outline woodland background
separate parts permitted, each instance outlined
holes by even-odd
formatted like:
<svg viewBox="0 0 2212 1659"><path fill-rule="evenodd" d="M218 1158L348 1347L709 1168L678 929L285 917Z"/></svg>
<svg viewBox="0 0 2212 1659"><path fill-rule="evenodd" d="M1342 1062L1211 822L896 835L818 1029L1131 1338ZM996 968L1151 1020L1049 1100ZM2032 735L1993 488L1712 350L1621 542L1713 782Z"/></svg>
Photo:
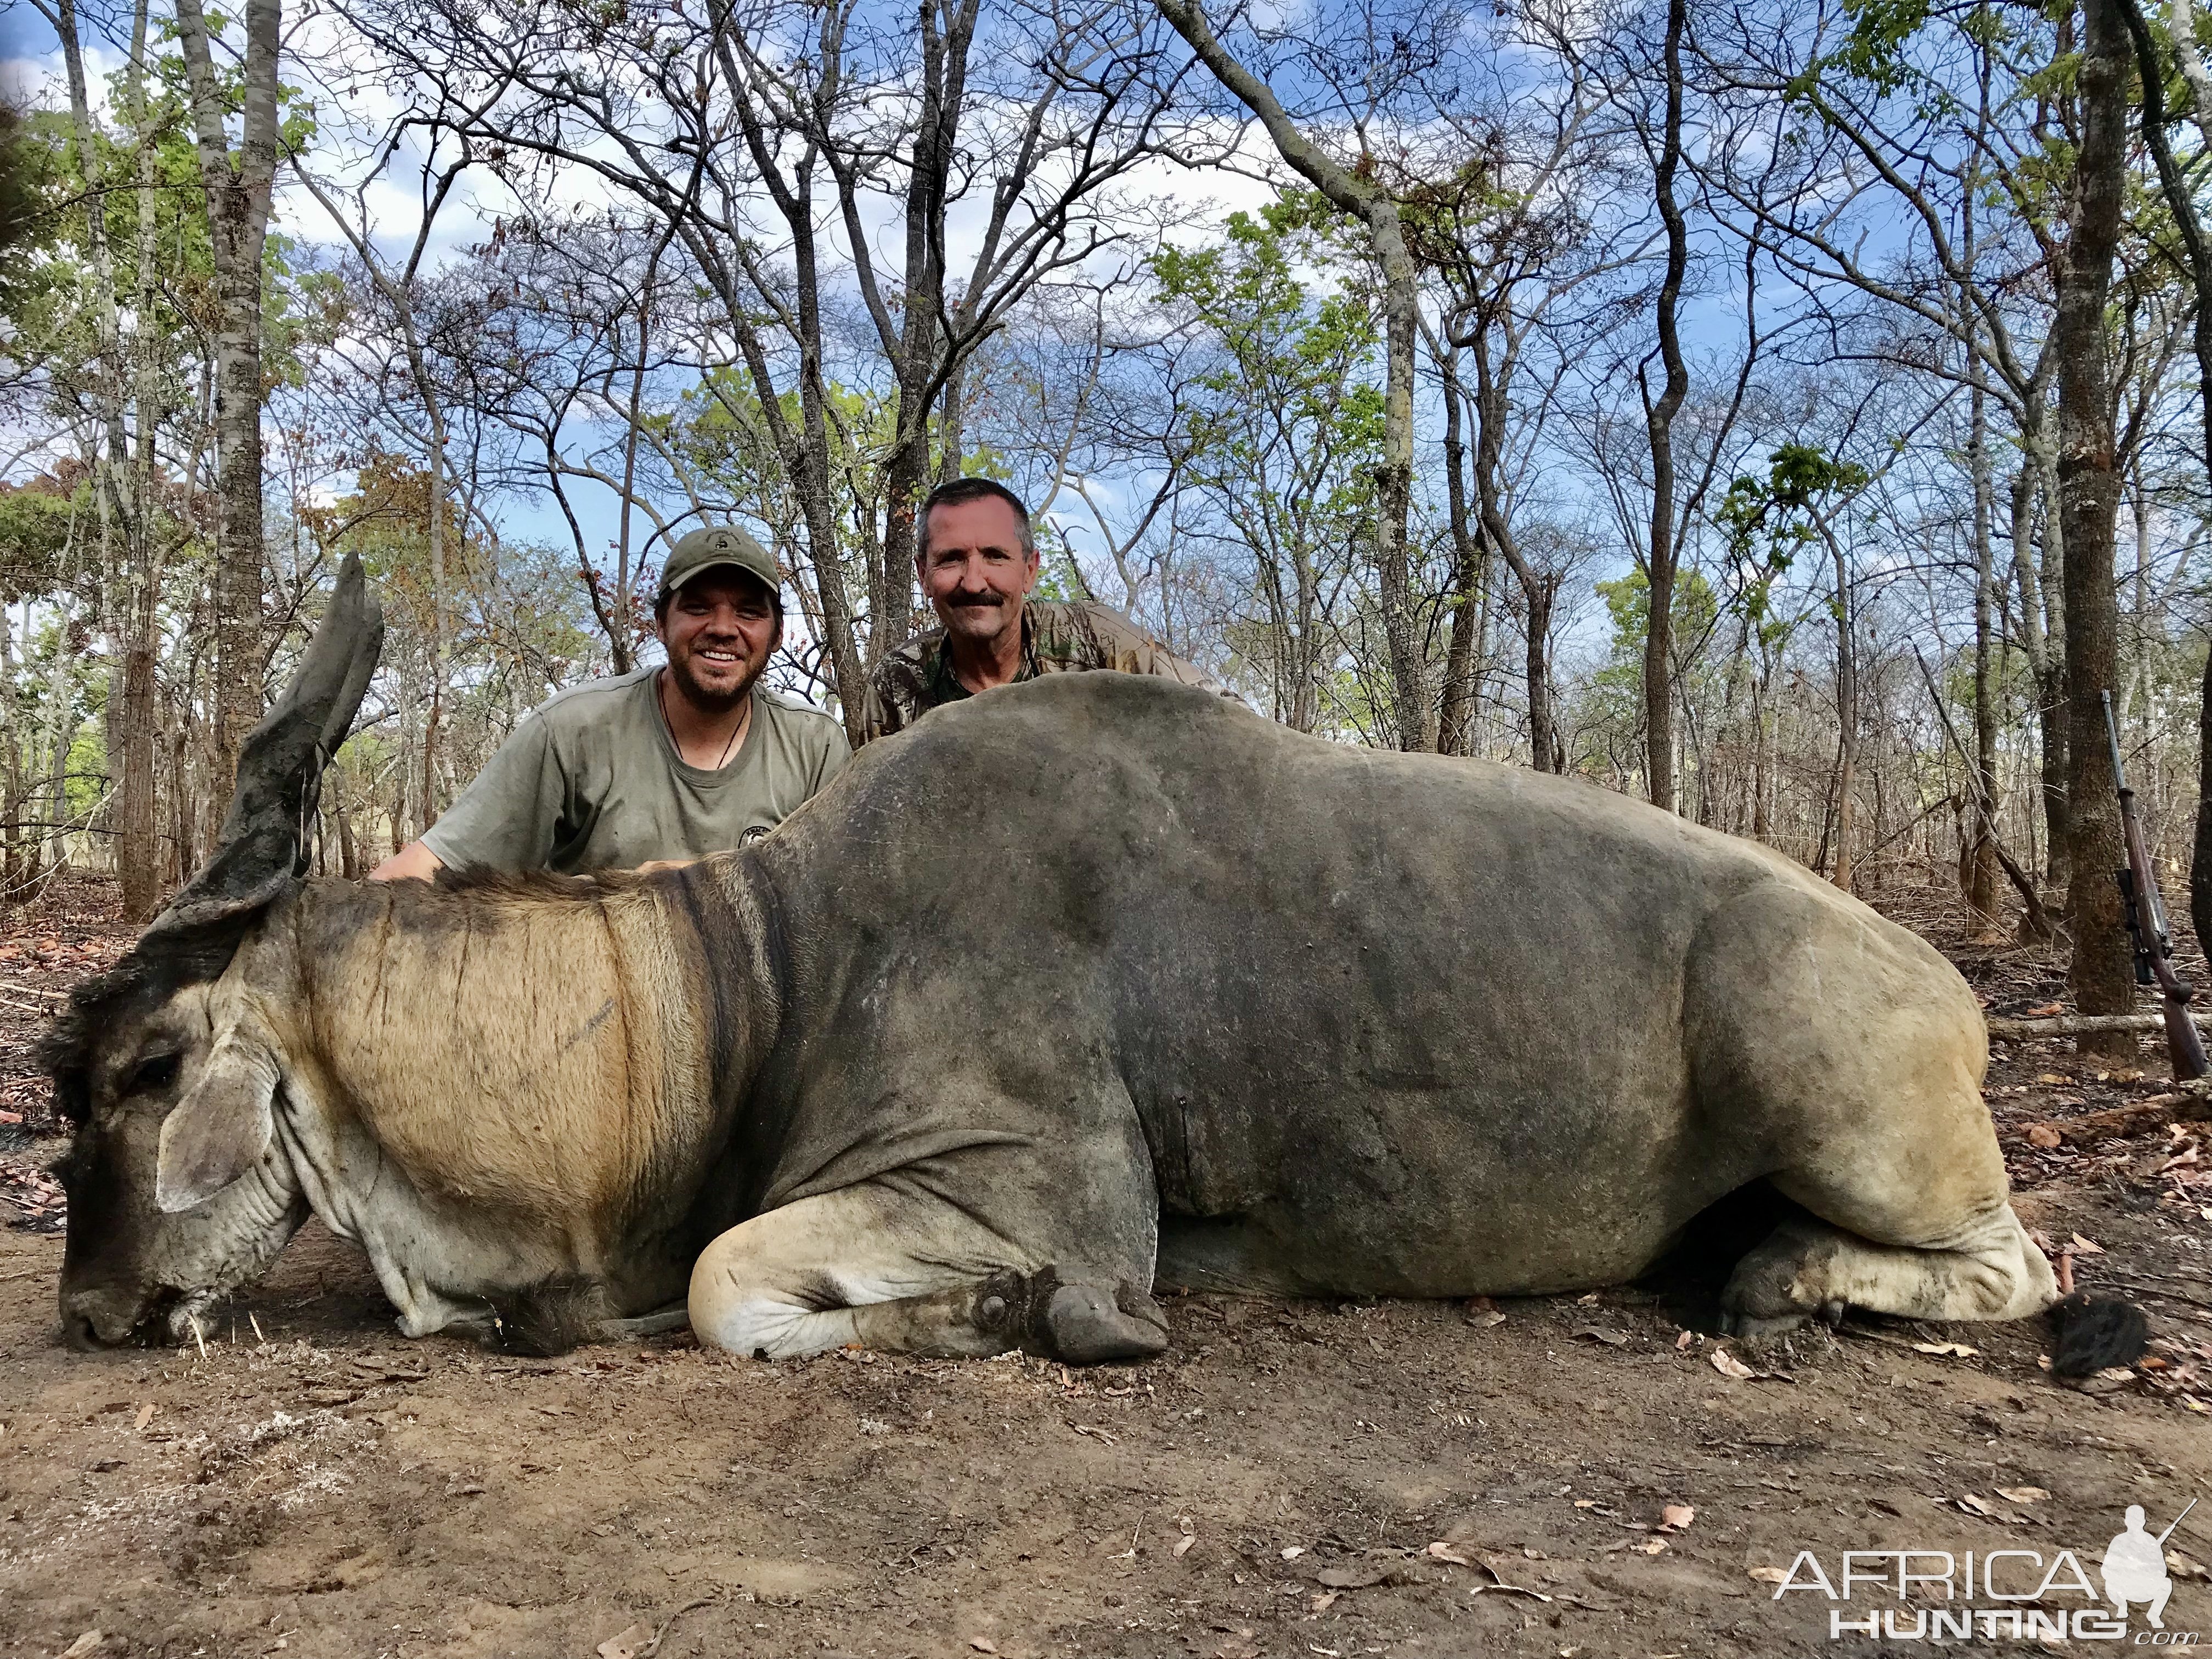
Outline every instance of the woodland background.
<svg viewBox="0 0 2212 1659"><path fill-rule="evenodd" d="M2107 690L2170 889L2212 933L2212 816L2205 812L2212 255L2201 220L2212 140L2211 37L2187 0L1932 5L1929 0L1544 0L1493 7L1407 0L1197 9L1194 0L514 0L495 10L453 0L7 0L15 99L0 209L0 889L23 898L68 864L113 869L142 918L208 853L239 744L307 636L337 559L357 548L383 591L390 634L365 722L325 784L320 860L349 875L422 832L529 709L556 688L650 659L650 576L669 541L702 519L749 523L783 561L791 623L775 679L856 725L865 673L922 622L911 579L915 504L941 477L984 472L1013 484L1041 514L1048 592L1120 605L1278 720L1339 741L1498 759L1571 774L1776 847L1863 896L1939 866L1977 932L2068 940L2083 1012L2134 1004L2111 871L2122 862L2100 698Z"/></svg>

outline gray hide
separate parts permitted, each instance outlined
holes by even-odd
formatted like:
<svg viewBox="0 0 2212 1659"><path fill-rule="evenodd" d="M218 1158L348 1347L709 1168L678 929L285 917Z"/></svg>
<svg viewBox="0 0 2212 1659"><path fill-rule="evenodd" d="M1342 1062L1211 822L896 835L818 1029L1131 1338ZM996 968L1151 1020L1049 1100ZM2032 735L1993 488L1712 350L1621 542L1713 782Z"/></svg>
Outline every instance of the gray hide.
<svg viewBox="0 0 2212 1659"><path fill-rule="evenodd" d="M1701 1208L1762 1176L1814 1212L1746 1260L1729 1292L1735 1325L1766 1330L1854 1303L1937 1317L2020 1317L2050 1299L2050 1273L2010 1214L2002 1163L1978 1091L1985 1046L1976 1000L1936 951L1780 855L1588 785L1507 766L1348 749L1296 734L1211 697L1148 679L1097 674L1050 678L952 706L862 753L836 789L752 854L771 894L783 969L780 1039L748 1091L750 1131L735 1164L763 1210L795 1206L818 1234L775 1213L725 1234L693 1274L691 1316L708 1340L776 1352L847 1335L954 1351L1012 1334L1083 1358L1155 1348L1154 1250L1161 1284L1283 1293L1437 1296L1565 1290L1617 1282L1646 1267ZM847 1251L843 1299L904 1304L862 1317L825 1314L805 1289L808 1261ZM972 1305L947 1285L998 1274Z"/></svg>
<svg viewBox="0 0 2212 1659"><path fill-rule="evenodd" d="M1979 1085L1985 1042L1975 1000L1935 951L1781 856L1587 785L1505 766L1347 749L1291 732L1209 695L1156 680L1092 672L988 691L866 749L834 784L758 844L679 871L584 880L289 886L297 844L279 834L230 887L283 895L252 916L210 903L228 933L189 958L151 934L129 970L78 998L48 1054L78 1128L62 1312L75 1340L122 1341L166 1315L172 1335L267 1264L308 1207L365 1248L410 1334L466 1325L545 1348L641 1328L682 1297L702 1340L744 1352L799 1354L852 1342L955 1355L1023 1346L1079 1362L1143 1355L1164 1346L1155 1283L1238 1291L1443 1296L1583 1289L1636 1275L1715 1199L1764 1177L1805 1210L1738 1264L1723 1300L1730 1328L1760 1334L1854 1305L1929 1319L2019 1318L2051 1300L2051 1274L2016 1222Z"/></svg>

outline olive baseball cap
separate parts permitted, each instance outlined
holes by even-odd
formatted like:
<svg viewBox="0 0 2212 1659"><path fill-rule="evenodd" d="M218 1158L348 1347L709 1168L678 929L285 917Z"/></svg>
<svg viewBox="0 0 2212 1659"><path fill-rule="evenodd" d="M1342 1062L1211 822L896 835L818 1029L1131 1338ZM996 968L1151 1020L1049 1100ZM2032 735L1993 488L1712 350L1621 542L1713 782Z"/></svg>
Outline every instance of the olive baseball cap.
<svg viewBox="0 0 2212 1659"><path fill-rule="evenodd" d="M750 534L735 526L709 526L691 530L676 542L664 563L655 598L655 611L665 605L672 594L702 571L720 567L734 568L752 575L767 588L780 614L781 608L780 581L775 559Z"/></svg>

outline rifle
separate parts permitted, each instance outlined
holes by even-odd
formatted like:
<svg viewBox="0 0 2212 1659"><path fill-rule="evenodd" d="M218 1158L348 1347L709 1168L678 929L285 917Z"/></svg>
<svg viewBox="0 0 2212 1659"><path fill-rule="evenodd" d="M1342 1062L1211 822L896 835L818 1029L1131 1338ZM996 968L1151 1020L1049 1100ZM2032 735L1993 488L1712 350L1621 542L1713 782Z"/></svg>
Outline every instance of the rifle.
<svg viewBox="0 0 2212 1659"><path fill-rule="evenodd" d="M2109 692L2100 692L2130 864L2116 872L2133 951L2136 977L2139 985L2159 984L2163 993L2161 1005L2173 1075L2179 1080L2203 1077L2212 1066L2188 1006L2194 988L2174 971L2166 920L2136 806L2134 793L2126 782Z"/></svg>
<svg viewBox="0 0 2212 1659"><path fill-rule="evenodd" d="M2195 1505L2197 1499L2193 1498L2172 1524L2156 1537L2155 1542L2162 1547L2180 1522Z"/></svg>

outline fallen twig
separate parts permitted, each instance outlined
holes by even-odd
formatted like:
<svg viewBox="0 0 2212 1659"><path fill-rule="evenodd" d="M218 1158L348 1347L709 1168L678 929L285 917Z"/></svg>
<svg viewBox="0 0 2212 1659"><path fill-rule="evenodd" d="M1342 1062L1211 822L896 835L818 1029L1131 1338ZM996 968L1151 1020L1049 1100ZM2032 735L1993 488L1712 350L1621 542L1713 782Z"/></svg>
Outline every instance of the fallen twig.
<svg viewBox="0 0 2212 1659"><path fill-rule="evenodd" d="M686 1613L714 1603L719 1596L711 1594L695 1599L673 1611L660 1623L651 1642L643 1651L640 1659L649 1659L649 1656L656 1654L662 1642L677 1620Z"/></svg>
<svg viewBox="0 0 2212 1659"><path fill-rule="evenodd" d="M2163 1030L2163 1016L2153 1013L2108 1015L2072 1015L2016 1018L1990 1017L1985 1023L1991 1040L2023 1041L2118 1032L2147 1032Z"/></svg>
<svg viewBox="0 0 2212 1659"><path fill-rule="evenodd" d="M1850 1324L1840 1324L1834 1328L1838 1335L1871 1341L1910 1351L1915 1351L1915 1345L1908 1340L1862 1327Z"/></svg>
<svg viewBox="0 0 2212 1659"><path fill-rule="evenodd" d="M1505 1581L1495 1568L1479 1559L1468 1563L1475 1570L1488 1575L1491 1583L1470 1587L1470 1593L1478 1595L1486 1591L1495 1591L1529 1597L1540 1602L1550 1602L1554 1599L1551 1595Z"/></svg>
<svg viewBox="0 0 2212 1659"><path fill-rule="evenodd" d="M2160 1288L2130 1277L2114 1274L2101 1275L2106 1282L2128 1290L2136 1294L2172 1300L2212 1311L2212 1301L2179 1291Z"/></svg>

